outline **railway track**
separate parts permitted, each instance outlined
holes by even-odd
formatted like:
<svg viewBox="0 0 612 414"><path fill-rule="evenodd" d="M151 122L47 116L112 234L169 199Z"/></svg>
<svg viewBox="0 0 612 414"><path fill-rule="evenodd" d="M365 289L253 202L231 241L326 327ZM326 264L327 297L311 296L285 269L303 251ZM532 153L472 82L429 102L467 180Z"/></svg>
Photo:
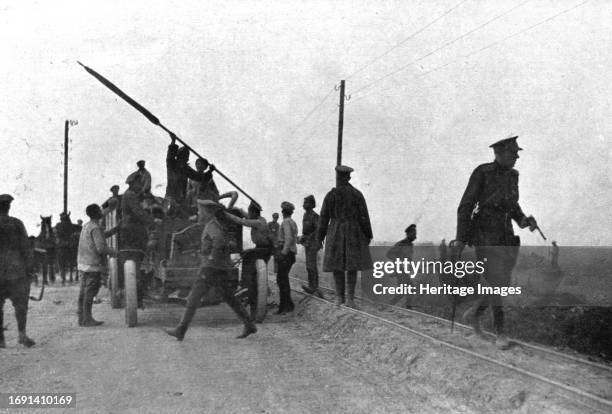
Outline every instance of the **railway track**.
<svg viewBox="0 0 612 414"><path fill-rule="evenodd" d="M595 411L608 413L612 411L612 367L610 366L552 350L522 341L512 340L513 346L510 350L500 351L487 341L475 338L472 327L459 323L454 324L458 329L454 333L447 329L440 329L450 327L450 320L413 310L375 302L356 296L360 310L342 307L346 311L392 326L410 334L484 362L498 366L548 385L562 391L561 395ZM337 306L329 301L308 294L300 290L292 289L299 293L332 306ZM321 287L328 292L334 292L328 287ZM303 279L292 277L296 281L303 283ZM547 365L542 364L544 358Z"/></svg>

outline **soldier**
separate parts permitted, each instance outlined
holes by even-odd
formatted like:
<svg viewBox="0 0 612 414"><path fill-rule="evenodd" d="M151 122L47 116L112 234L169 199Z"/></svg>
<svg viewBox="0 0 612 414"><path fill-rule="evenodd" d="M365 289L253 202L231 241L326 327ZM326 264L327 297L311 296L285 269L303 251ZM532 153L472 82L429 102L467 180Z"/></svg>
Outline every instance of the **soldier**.
<svg viewBox="0 0 612 414"><path fill-rule="evenodd" d="M268 223L269 230L274 241L274 245L276 246L278 242L278 235L280 227L278 222L279 218L279 214L275 212L272 215L272 221ZM277 274L278 268L278 262L276 258L276 253L273 260L273 273Z"/></svg>
<svg viewBox="0 0 612 414"><path fill-rule="evenodd" d="M216 201L218 201L220 197L218 189L213 178L213 173L215 169L214 165L209 164L208 160L199 157L196 161L196 168L194 171L189 165L185 164L183 167L191 185L191 190L192 202L195 206L197 199L203 200L206 199Z"/></svg>
<svg viewBox="0 0 612 414"><path fill-rule="evenodd" d="M289 273L296 260L298 229L296 224L291 217L295 209L294 205L289 202L285 201L281 203L281 213L283 217L279 232L279 238L278 243L280 251L278 255L278 262L277 283L279 291L279 306L277 314L283 314L294 311L295 306L291 298L289 277Z"/></svg>
<svg viewBox="0 0 612 414"><path fill-rule="evenodd" d="M411 262L413 258L413 242L416 240L417 232L416 224L410 224L405 230L406 237L398 242L388 251L386 256L391 260L395 260L397 258L406 258Z"/></svg>
<svg viewBox="0 0 612 414"><path fill-rule="evenodd" d="M92 204L86 207L86 213L90 220L82 230L79 238L77 264L77 269L81 274L81 282L78 300L78 308L77 310L79 326L100 326L103 322L95 320L92 315L92 307L96 296L99 291L101 284L101 273L104 271L106 255L115 255L118 253L113 249L108 247L104 238L104 233L99 224L102 217L102 212L100 207L96 204Z"/></svg>
<svg viewBox="0 0 612 414"><path fill-rule="evenodd" d="M387 258L393 261L397 259L412 261L414 249L413 243L416 239L417 233L417 229L416 224L410 224L405 230L406 237L395 244L386 254ZM411 295L406 295L406 301L405 305L407 309L411 307ZM412 279L408 278L407 283L411 285Z"/></svg>
<svg viewBox="0 0 612 414"><path fill-rule="evenodd" d="M261 215L261 208L256 202L251 202L248 208L248 212L241 211L242 215L247 217L245 218L238 217L228 212L225 212L225 217L236 224L251 228L251 240L256 247L242 252L242 279L240 283L242 288L238 292L248 291L250 289L256 289L256 274L257 272L255 264L257 259L262 259L267 263L273 251L274 245L274 239L272 239L266 220Z"/></svg>
<svg viewBox="0 0 612 414"><path fill-rule="evenodd" d="M556 270L559 269L558 258L559 260L559 247L556 241L552 241L551 263L551 267Z"/></svg>
<svg viewBox="0 0 612 414"><path fill-rule="evenodd" d="M139 199L141 200L152 197L151 192L151 175L149 171L145 167L145 161L140 159L137 163L138 169L129 176L128 179L130 181L133 179L138 180L140 184L139 186L140 188L138 195Z"/></svg>
<svg viewBox="0 0 612 414"><path fill-rule="evenodd" d="M520 228L529 227L532 232L538 227L536 221L532 216L526 217L519 205L518 180L519 172L513 168L518 158L519 147L516 141L518 137L514 136L497 142L489 146L494 149L495 158L493 162L480 165L473 171L458 208L457 223L456 250L460 254L466 244L475 245L477 260L485 262L485 280L491 286L496 287L509 286L511 279L511 273L517 259L520 240L514 233L511 220L517 222ZM495 333L497 334L496 345L501 349L509 348L509 343L504 334L504 316L501 296L493 295L479 299L475 306L473 325L476 334L482 335L480 318L488 306L492 307Z"/></svg>
<svg viewBox="0 0 612 414"><path fill-rule="evenodd" d="M272 221L268 223L268 226L271 233L273 237L277 240L278 240L278 234L280 226L278 222L279 218L279 214L275 212L275 213L272 214Z"/></svg>
<svg viewBox="0 0 612 414"><path fill-rule="evenodd" d="M173 134L170 134L171 140L171 144L168 146L166 162L167 170L167 184L165 197L173 208L178 209L181 214L180 206L183 206L185 199L187 187L187 179L185 167L189 159L189 149L186 147L179 148L176 142L177 137Z"/></svg>
<svg viewBox="0 0 612 414"><path fill-rule="evenodd" d="M326 237L323 271L328 272L333 272L336 289L336 304L341 306L345 301L345 281L348 288L348 295L346 299L346 305L355 308L354 295L357 275L357 271L371 269L372 261L368 246L373 236L367 206L362 193L349 184L350 176L353 169L346 166L336 166L336 187L329 191L325 197L321 211L318 233L319 247Z"/></svg>
<svg viewBox="0 0 612 414"><path fill-rule="evenodd" d="M29 277L32 273L33 258L29 240L23 223L18 219L8 215L13 197L4 193L0 198L0 348L5 348L3 316L3 308L5 300L10 298L14 308L19 335L18 342L27 347L32 347L36 343L26 335L26 328L30 283Z"/></svg>
<svg viewBox="0 0 612 414"><path fill-rule="evenodd" d="M122 196L119 193L120 187L117 185L113 185L110 189L112 194L110 198L105 201L102 205L102 209L110 211L117 209L117 219L121 219L121 213L120 209L121 205L121 200Z"/></svg>
<svg viewBox="0 0 612 414"><path fill-rule="evenodd" d="M443 239L442 240L439 246L439 257L441 262L447 261L446 260L448 256L446 241L447 240Z"/></svg>
<svg viewBox="0 0 612 414"><path fill-rule="evenodd" d="M250 319L246 310L234 294L238 281L234 278L232 270L233 266L230 257L230 248L227 235L220 223L223 219L223 206L211 200L199 200L198 205L200 220L206 224L202 234L201 252L202 256L202 265L199 276L194 283L187 299L187 304L182 318L177 327L166 331L169 335L173 336L182 341L190 323L203 296L211 289L215 288L221 291L224 299L242 321L244 325L243 333L237 338L245 338L251 334L256 333L257 329Z"/></svg>
<svg viewBox="0 0 612 414"><path fill-rule="evenodd" d="M308 278L308 286L302 285L303 290L310 294L315 294L323 299L323 295L319 288L318 268L317 267L318 252L320 247L316 240L317 232L316 234L319 219L319 215L314 210L316 203L314 195L310 195L304 198L303 207L305 211L303 218L303 228L302 235L299 239L299 243L304 246L305 254L305 261Z"/></svg>

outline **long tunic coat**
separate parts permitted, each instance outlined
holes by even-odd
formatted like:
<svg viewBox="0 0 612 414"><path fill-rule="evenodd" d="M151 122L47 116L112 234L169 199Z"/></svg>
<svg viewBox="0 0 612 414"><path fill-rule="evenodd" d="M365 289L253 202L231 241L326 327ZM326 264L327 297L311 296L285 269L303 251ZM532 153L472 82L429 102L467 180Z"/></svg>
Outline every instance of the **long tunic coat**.
<svg viewBox="0 0 612 414"><path fill-rule="evenodd" d="M368 270L372 268L372 261L368 245L373 236L367 206L362 193L351 185L347 183L338 186L329 191L324 199L321 211L318 232L318 241L326 240L323 267L324 272Z"/></svg>

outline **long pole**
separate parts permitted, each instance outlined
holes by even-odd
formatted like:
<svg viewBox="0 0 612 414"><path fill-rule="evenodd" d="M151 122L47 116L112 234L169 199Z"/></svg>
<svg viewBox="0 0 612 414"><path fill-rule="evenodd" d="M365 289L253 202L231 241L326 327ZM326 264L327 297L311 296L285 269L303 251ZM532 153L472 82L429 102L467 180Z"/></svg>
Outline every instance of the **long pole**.
<svg viewBox="0 0 612 414"><path fill-rule="evenodd" d="M171 131L162 124L157 117L129 96L115 85L94 70L77 61L77 63L83 67L87 72L124 100L148 119L152 123L160 127L168 133L174 135L178 141L182 143L187 148L199 158L204 158ZM217 169L215 169L216 172L250 200L259 205L254 199L235 183Z"/></svg>
<svg viewBox="0 0 612 414"><path fill-rule="evenodd" d="M344 109L345 91L345 80L341 80L340 87L339 115L338 132L337 155L337 164L338 166L342 164L342 150L343 128Z"/></svg>
<svg viewBox="0 0 612 414"><path fill-rule="evenodd" d="M63 197L63 212L67 214L67 208L68 186L68 144L69 122L67 119L65 122L64 146L64 164Z"/></svg>

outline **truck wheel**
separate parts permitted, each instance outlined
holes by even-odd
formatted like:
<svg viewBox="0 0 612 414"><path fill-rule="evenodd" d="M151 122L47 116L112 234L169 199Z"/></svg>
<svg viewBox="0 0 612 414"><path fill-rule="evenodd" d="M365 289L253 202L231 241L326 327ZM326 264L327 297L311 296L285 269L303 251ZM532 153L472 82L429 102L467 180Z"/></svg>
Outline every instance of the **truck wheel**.
<svg viewBox="0 0 612 414"><path fill-rule="evenodd" d="M137 269L134 260L126 260L124 266L125 292L126 305L125 310L126 323L128 327L134 327L137 323L137 307L138 303L137 292Z"/></svg>
<svg viewBox="0 0 612 414"><path fill-rule="evenodd" d="M109 284L110 298L111 308L116 309L121 308L121 298L120 294L119 281L118 262L116 257L110 257L109 260Z"/></svg>
<svg viewBox="0 0 612 414"><path fill-rule="evenodd" d="M254 288L253 297L251 301L251 314L254 320L259 323L263 322L267 312L268 282L268 278L267 265L265 261L261 259L257 259L255 263L256 271L256 280L254 284Z"/></svg>

